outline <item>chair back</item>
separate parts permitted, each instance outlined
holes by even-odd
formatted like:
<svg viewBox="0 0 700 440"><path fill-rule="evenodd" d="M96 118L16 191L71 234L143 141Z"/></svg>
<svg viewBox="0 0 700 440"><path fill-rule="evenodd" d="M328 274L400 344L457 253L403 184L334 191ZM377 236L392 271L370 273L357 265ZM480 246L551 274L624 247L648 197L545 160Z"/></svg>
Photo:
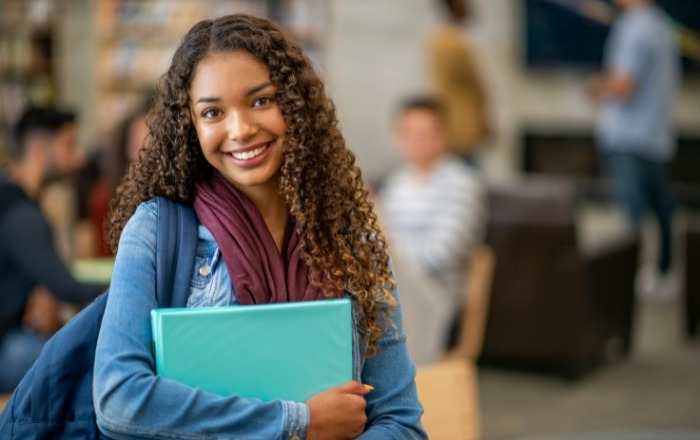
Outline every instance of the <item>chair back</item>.
<svg viewBox="0 0 700 440"><path fill-rule="evenodd" d="M488 314L494 268L496 263L493 250L488 245L483 245L474 252L470 262L469 275L463 291L465 305L457 338L456 346L444 356L448 359L470 359L476 361L481 351Z"/></svg>
<svg viewBox="0 0 700 440"><path fill-rule="evenodd" d="M453 359L443 361L430 365L418 368L416 376L416 383L419 398L425 410L421 420L430 440L475 440L479 438L480 432L477 375L473 362L465 359Z"/></svg>

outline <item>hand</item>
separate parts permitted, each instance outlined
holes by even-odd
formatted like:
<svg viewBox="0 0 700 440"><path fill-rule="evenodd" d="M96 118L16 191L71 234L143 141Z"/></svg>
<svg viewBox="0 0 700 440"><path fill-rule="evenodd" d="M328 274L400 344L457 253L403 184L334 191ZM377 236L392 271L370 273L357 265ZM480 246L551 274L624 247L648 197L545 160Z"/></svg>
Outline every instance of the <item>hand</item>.
<svg viewBox="0 0 700 440"><path fill-rule="evenodd" d="M357 382L352 381L327 390L312 397L306 402L309 408L310 420L307 435L307 440L340 440L353 439L361 435L364 431L367 418L365 411L366 403L363 396L370 391Z"/></svg>
<svg viewBox="0 0 700 440"><path fill-rule="evenodd" d="M43 336L49 337L59 329L60 325L59 309L60 307L59 302L47 288L43 286L37 286L31 292L26 306L23 318L23 326L28 329L34 331Z"/></svg>
<svg viewBox="0 0 700 440"><path fill-rule="evenodd" d="M586 84L585 88L585 92L588 97L594 104L598 104L602 100L603 96L603 85L604 81L602 76L595 76L589 80Z"/></svg>

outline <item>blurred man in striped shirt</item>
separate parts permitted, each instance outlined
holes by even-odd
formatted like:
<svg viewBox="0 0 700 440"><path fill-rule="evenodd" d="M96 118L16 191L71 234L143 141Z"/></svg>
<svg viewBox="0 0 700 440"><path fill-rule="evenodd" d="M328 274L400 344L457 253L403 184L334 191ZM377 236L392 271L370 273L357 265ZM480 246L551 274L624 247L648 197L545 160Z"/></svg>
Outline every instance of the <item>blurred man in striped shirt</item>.
<svg viewBox="0 0 700 440"><path fill-rule="evenodd" d="M467 279L470 256L482 240L486 217L486 199L484 186L478 173L461 159L447 152L447 139L442 110L438 101L428 97L418 97L407 100L400 108L395 121L396 144L404 160L403 164L391 173L380 188L377 200L382 217L382 222L390 239L390 249L399 286L409 351L417 364L429 363L438 359L448 345L450 334L462 309L463 291Z"/></svg>

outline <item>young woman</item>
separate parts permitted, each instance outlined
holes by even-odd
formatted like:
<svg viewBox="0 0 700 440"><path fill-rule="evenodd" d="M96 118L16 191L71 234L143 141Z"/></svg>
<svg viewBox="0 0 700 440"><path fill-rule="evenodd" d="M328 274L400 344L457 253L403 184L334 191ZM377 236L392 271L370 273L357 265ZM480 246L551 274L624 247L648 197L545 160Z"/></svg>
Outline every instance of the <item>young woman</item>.
<svg viewBox="0 0 700 440"><path fill-rule="evenodd" d="M266 20L245 15L232 15L198 23L186 34L159 86L156 103L149 116L150 137L138 160L131 166L113 204L110 241L118 253L96 354L94 382L95 407L101 432L113 438L210 438L409 439L426 437L420 424L421 407L416 396L413 365L407 355L389 259L360 175L338 128L334 107L306 56L277 26ZM200 222L196 262L192 275L188 306L242 305L346 297L352 298L354 328L353 381L322 392L305 402L273 401L218 396L155 376L151 347L150 311L155 307L155 242L157 223L157 195L192 205ZM373 384L373 392L361 384Z"/></svg>

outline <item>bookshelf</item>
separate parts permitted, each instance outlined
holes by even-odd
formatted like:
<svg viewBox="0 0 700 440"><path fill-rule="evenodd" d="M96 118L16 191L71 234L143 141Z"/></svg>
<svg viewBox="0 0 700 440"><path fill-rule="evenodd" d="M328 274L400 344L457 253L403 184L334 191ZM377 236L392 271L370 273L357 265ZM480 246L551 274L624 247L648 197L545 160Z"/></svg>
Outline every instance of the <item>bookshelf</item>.
<svg viewBox="0 0 700 440"><path fill-rule="evenodd" d="M49 0L2 0L0 19L0 168L6 163L6 145L9 140L9 130L29 102L35 105L49 105L54 103L56 96L56 82L54 49L55 35L58 24L55 18L56 3Z"/></svg>

